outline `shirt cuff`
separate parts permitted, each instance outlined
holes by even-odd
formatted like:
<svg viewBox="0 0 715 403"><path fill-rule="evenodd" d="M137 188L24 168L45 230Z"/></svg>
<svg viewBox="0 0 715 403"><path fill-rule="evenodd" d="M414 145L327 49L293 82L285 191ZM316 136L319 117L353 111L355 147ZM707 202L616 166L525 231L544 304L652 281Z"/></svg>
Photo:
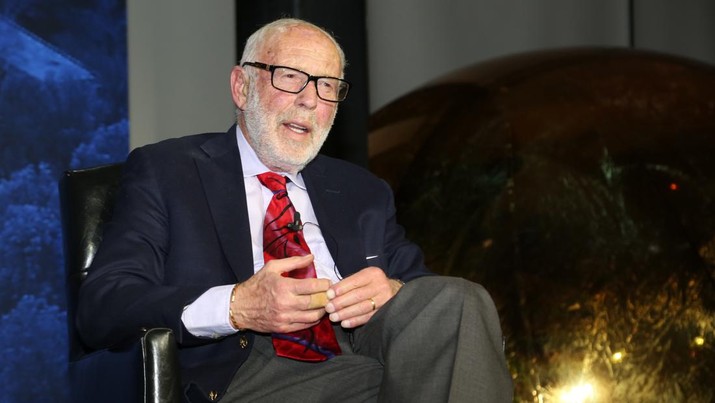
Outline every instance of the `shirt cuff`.
<svg viewBox="0 0 715 403"><path fill-rule="evenodd" d="M214 338L218 338L230 335L237 332L230 323L229 314L229 308L231 295L234 285L230 284L211 288L189 305L185 307L181 318L184 325L191 334L197 337Z"/></svg>

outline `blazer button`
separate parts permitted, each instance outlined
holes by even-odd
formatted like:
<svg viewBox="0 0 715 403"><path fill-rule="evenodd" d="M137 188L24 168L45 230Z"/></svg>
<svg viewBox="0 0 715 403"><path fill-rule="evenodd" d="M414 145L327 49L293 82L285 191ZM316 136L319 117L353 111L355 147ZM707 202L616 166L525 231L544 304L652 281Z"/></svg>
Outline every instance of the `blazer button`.
<svg viewBox="0 0 715 403"><path fill-rule="evenodd" d="M247 336L243 335L241 335L239 341L240 348L243 349L247 348L249 343L248 338Z"/></svg>
<svg viewBox="0 0 715 403"><path fill-rule="evenodd" d="M213 391L210 391L208 395L209 399L212 401L216 401L218 397L218 396L217 392Z"/></svg>

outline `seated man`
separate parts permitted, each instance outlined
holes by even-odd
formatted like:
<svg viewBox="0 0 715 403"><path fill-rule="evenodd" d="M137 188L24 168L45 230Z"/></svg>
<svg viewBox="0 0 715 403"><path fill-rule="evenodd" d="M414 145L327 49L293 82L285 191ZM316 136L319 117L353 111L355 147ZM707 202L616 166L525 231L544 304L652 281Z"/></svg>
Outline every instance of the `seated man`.
<svg viewBox="0 0 715 403"><path fill-rule="evenodd" d="M512 400L512 384L503 353L500 323L493 303L482 286L460 279L429 275L418 247L405 239L402 228L396 224L392 194L386 183L359 167L318 154L336 115L338 103L346 98L349 86L342 78L346 57L332 36L316 26L300 20L282 19L262 27L248 39L241 61L231 72L231 93L237 108L237 124L226 133L211 133L172 139L133 150L126 163L115 211L80 294L77 325L82 338L90 347L103 348L138 334L141 328L168 327L176 334L186 401L419 402L506 402Z"/></svg>

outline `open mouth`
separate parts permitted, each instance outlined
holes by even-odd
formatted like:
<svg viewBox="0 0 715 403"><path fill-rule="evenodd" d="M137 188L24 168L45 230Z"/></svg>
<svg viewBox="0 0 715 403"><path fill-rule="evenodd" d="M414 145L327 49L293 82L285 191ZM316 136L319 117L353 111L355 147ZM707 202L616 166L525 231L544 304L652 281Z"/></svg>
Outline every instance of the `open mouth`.
<svg viewBox="0 0 715 403"><path fill-rule="evenodd" d="M290 130L296 133L301 134L305 134L309 132L310 131L308 127L295 123L285 123L284 126Z"/></svg>

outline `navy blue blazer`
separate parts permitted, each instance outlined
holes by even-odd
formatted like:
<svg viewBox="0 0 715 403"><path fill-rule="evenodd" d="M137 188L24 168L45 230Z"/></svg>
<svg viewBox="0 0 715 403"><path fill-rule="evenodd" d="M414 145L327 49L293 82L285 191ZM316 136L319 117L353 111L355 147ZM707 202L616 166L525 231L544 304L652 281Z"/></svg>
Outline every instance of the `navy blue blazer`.
<svg viewBox="0 0 715 403"><path fill-rule="evenodd" d="M81 287L77 323L80 335L87 344L95 348L104 348L136 335L142 328L169 327L177 337L183 384L223 392L236 371L248 356L253 338L250 332L217 339L196 338L185 330L181 321L182 309L211 287L245 281L254 274L248 214L261 214L247 209L241 164L234 127L226 133L210 133L168 140L133 150L127 159L112 221L106 226L102 243L94 259L88 277ZM404 238L404 231L396 222L392 192L387 184L364 169L343 161L323 156L319 156L301 171L322 232L341 275L345 277L368 266L380 266L389 277L406 281L428 274L420 249Z"/></svg>

